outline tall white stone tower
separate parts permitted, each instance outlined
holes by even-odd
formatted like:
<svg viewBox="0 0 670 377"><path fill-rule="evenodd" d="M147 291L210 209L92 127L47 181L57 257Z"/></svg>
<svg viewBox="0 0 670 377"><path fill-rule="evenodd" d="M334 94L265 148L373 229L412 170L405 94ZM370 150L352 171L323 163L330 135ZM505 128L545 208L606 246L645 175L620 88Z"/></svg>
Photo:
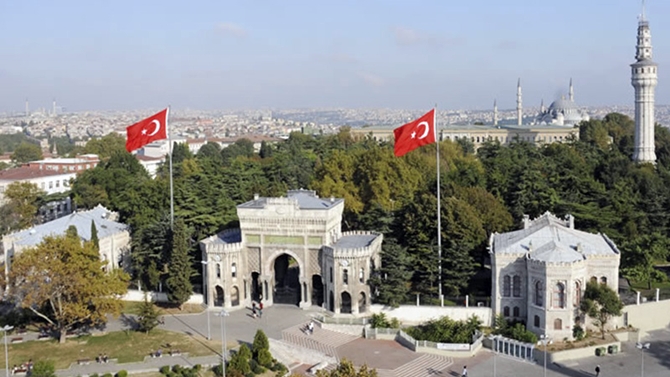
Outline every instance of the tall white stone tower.
<svg viewBox="0 0 670 377"><path fill-rule="evenodd" d="M494 100L493 109L493 125L497 127L498 125L498 115L497 100Z"/></svg>
<svg viewBox="0 0 670 377"><path fill-rule="evenodd" d="M522 118L523 114L522 107L522 91L521 87L520 78L518 79L517 90L517 102L516 100L517 106L516 108L517 112L517 122L518 126L522 126Z"/></svg>
<svg viewBox="0 0 670 377"><path fill-rule="evenodd" d="M644 162L655 163L656 159L655 148L654 130L655 122L654 106L655 102L655 88L657 84L657 64L652 61L652 53L651 34L649 24L645 17L644 4L643 0L642 14L640 15L637 35L636 58L636 62L631 64L632 72L632 85L635 89L635 144L633 158L634 162Z"/></svg>

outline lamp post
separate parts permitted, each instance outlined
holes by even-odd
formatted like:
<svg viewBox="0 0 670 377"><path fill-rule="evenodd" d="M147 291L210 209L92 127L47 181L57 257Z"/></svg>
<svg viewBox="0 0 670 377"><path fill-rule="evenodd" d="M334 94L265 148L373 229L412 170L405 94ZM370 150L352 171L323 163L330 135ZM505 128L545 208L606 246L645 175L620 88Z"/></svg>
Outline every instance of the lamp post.
<svg viewBox="0 0 670 377"><path fill-rule="evenodd" d="M222 368L223 372L222 377L226 377L226 346L225 317L229 317L229 313L225 310L220 311L222 312L216 314L217 317L218 315L221 319L221 326L222 348Z"/></svg>
<svg viewBox="0 0 670 377"><path fill-rule="evenodd" d="M544 347L543 353L544 357L543 356L544 361L543 362L544 366L543 368L544 372L543 373L544 377L546 377L547 373L547 366L546 362L547 350L547 345L551 343L551 341L550 337L549 337L544 334L543 333L540 337L542 343Z"/></svg>
<svg viewBox="0 0 670 377"><path fill-rule="evenodd" d="M8 335L7 337L7 332L13 329L13 326L5 325L2 329L4 332L4 342L5 350L6 370L6 377L10 377L9 371L8 350L8 345L7 341Z"/></svg>
<svg viewBox="0 0 670 377"><path fill-rule="evenodd" d="M650 343L645 343L637 342L635 347L641 350L641 377L644 377L644 350L650 348Z"/></svg>
<svg viewBox="0 0 670 377"><path fill-rule="evenodd" d="M203 277L203 296L205 299L207 315L207 340L211 340L210 314L208 309L209 307L209 297L207 289L204 288L207 287L206 280L206 266L208 265L208 261L201 261L203 268L202 279Z"/></svg>

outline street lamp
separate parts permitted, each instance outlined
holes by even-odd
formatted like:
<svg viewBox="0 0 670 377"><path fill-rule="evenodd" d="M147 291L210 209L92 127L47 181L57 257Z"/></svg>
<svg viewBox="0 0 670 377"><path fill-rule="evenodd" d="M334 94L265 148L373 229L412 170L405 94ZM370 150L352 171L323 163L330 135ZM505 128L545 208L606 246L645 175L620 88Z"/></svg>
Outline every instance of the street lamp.
<svg viewBox="0 0 670 377"><path fill-rule="evenodd" d="M226 348L225 317L229 317L229 313L225 310L220 311L222 312L216 314L217 317L218 315L221 319L221 327L222 349L222 361L223 377L226 377Z"/></svg>
<svg viewBox="0 0 670 377"><path fill-rule="evenodd" d="M209 296L206 288L206 266L208 265L208 261L201 261L203 268L202 279L203 277L203 297L205 300L207 315L207 340L211 340L210 314L208 309L209 307Z"/></svg>
<svg viewBox="0 0 670 377"><path fill-rule="evenodd" d="M544 377L546 377L547 373L547 366L546 362L547 350L547 344L551 344L551 340L550 337L549 337L544 334L543 333L540 337L542 343L544 347L543 357L544 361L543 360L544 368Z"/></svg>
<svg viewBox="0 0 670 377"><path fill-rule="evenodd" d="M650 343L645 343L637 342L635 347L641 350L641 377L644 377L644 350L650 348Z"/></svg>
<svg viewBox="0 0 670 377"><path fill-rule="evenodd" d="M6 377L10 377L9 371L8 350L8 345L7 341L8 335L7 336L8 331L12 330L14 326L5 325L2 329L4 332L4 341L5 349L6 369Z"/></svg>

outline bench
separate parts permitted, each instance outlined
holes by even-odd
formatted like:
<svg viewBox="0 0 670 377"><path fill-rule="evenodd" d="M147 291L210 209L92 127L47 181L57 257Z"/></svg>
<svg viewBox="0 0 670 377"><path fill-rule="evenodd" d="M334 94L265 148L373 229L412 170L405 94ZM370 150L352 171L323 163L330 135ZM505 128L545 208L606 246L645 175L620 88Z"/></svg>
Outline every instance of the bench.
<svg viewBox="0 0 670 377"><path fill-rule="evenodd" d="M27 374L28 370L27 368L16 368L18 369L14 369L12 373L15 374Z"/></svg>
<svg viewBox="0 0 670 377"><path fill-rule="evenodd" d="M15 337L10 339L11 343L19 343L24 341L23 337Z"/></svg>
<svg viewBox="0 0 670 377"><path fill-rule="evenodd" d="M177 357L177 356L181 356L183 354L180 352L170 352L170 356Z"/></svg>
<svg viewBox="0 0 670 377"><path fill-rule="evenodd" d="M17 329L17 334L22 335L27 334L27 329L25 327L21 327Z"/></svg>
<svg viewBox="0 0 670 377"><path fill-rule="evenodd" d="M91 361L90 359L79 359L78 361L77 359L77 364L80 365L88 365L92 362Z"/></svg>
<svg viewBox="0 0 670 377"><path fill-rule="evenodd" d="M49 334L41 333L39 334L38 335L37 340L45 340L50 338L50 335Z"/></svg>

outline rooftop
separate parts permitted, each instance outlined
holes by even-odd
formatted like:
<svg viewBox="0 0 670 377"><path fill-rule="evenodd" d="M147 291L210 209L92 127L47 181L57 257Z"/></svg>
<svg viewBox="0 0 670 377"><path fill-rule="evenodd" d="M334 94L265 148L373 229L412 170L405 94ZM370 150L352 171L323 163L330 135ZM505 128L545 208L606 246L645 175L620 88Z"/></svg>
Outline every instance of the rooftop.
<svg viewBox="0 0 670 377"><path fill-rule="evenodd" d="M41 170L25 166L21 167L0 171L0 181L16 181L47 177L52 176L72 176L75 172L62 172L54 170Z"/></svg>
<svg viewBox="0 0 670 377"><path fill-rule="evenodd" d="M289 190L287 193L287 198L293 200L301 210L314 210L329 209L334 207L343 202L343 199L339 198L327 198L329 199L319 198L315 191L300 189L298 190ZM238 208L264 208L268 204L268 200L276 199L277 198L255 197L254 200L238 205Z"/></svg>
<svg viewBox="0 0 670 377"><path fill-rule="evenodd" d="M238 231L224 231L209 237L201 241L201 242L209 244L228 244L237 243L241 242L241 233Z"/></svg>
<svg viewBox="0 0 670 377"><path fill-rule="evenodd" d="M22 245L30 247L38 245L46 236L57 236L64 235L70 226L76 226L79 237L87 241L91 240L91 221L95 223L99 239L113 235L128 229L126 225L109 219L114 213L100 205L88 211L76 212L64 217L24 230L5 236L13 238L15 244Z"/></svg>
<svg viewBox="0 0 670 377"><path fill-rule="evenodd" d="M367 247L380 235L374 234L360 234L356 235L346 235L340 238L333 246L334 249L343 249L360 248Z"/></svg>

